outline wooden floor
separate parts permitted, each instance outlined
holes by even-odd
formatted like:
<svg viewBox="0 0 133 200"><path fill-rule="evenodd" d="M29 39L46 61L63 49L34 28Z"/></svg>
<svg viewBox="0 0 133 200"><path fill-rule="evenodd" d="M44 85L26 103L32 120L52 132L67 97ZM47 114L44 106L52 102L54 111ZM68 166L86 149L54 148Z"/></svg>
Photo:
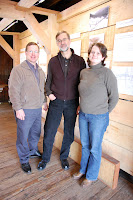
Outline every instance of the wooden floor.
<svg viewBox="0 0 133 200"><path fill-rule="evenodd" d="M69 158L70 167L71 168L67 171L62 170L60 163L59 156L59 150L53 148L51 160L47 165L45 170L41 171L37 171L37 167L39 160L38 158L31 159L30 162L32 169L32 173L28 175L21 170L15 144L16 142L16 125L13 113L9 104L1 104L0 107L0 200L4 199L21 200L39 200L43 199L56 200L129 200L133 199L133 184L132 184L121 177L119 179L118 187L114 190L111 189L99 180L94 182L89 188L83 189L80 185L82 180L79 181L73 180L72 175L79 169L79 165L77 164ZM42 138L40 138L39 145L39 150L42 151Z"/></svg>

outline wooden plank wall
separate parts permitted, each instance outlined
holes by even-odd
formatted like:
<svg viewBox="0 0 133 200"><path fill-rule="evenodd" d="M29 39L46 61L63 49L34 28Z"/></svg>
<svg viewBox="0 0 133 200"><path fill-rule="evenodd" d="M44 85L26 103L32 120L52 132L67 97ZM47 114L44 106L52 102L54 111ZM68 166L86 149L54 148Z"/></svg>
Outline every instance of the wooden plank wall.
<svg viewBox="0 0 133 200"><path fill-rule="evenodd" d="M133 1L131 0L84 0L62 12L57 17L59 25L59 30L65 30L71 34L75 33L80 32L81 46L81 55L87 60L87 55L89 40L89 35L96 35L101 33L105 33L105 38L104 43L107 47L108 51L108 56L107 60L110 61L110 70L114 66L133 66L133 62L128 63L128 62L121 63L113 62L113 56L114 38L115 34L129 32L133 31L133 26L130 26L122 28L116 29L116 22L128 19L133 18ZM105 134L103 141L103 152L111 156L120 161L120 168L133 176L133 114L133 96L126 95L120 94L120 98L125 99L123 100L120 99L116 107L110 115L110 124ZM102 8L107 7L105 6L109 6L109 17L108 26L109 27L89 32L89 19L90 13L97 11ZM20 35L21 43L21 48L24 48L26 44L32 37L28 30ZM79 139L78 119L77 120L75 130L75 134ZM41 24L45 31L47 30L47 21ZM63 128L63 118L60 126Z"/></svg>
<svg viewBox="0 0 133 200"><path fill-rule="evenodd" d="M113 62L113 56L114 38L115 34L129 32L133 31L133 26L130 26L122 28L116 29L116 22L128 19L133 18L133 0L116 0L104 1L94 0L96 1L88 0L89 1L84 0L82 5L78 4L62 12L60 18L58 18L60 25L60 30L64 29L71 34L78 32L82 33L81 34L81 54L86 60L87 55L89 40L89 35L95 35L103 33L105 34L105 38L104 43L107 47L108 51L108 56L107 60L110 61L110 70L114 66L133 66L133 63L119 63ZM119 100L119 101L116 107L110 115L110 124L105 134L103 141L103 152L115 158L120 161L120 168L133 176L133 115L133 102L127 101L126 100L133 100L133 96L125 95L120 94L120 97L125 100ZM95 12L102 8L107 7L105 6L109 6L109 19L108 26L109 27L89 32L89 19L90 13ZM78 121L77 121L75 131L75 135L79 138ZM70 18L66 19L69 14L71 15ZM75 9L78 13L74 13Z"/></svg>

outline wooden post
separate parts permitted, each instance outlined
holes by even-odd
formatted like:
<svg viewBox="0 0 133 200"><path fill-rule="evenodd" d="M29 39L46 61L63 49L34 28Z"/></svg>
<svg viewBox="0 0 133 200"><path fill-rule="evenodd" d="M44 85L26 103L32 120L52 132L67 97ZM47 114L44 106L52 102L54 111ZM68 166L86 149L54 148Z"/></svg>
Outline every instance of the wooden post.
<svg viewBox="0 0 133 200"><path fill-rule="evenodd" d="M48 17L48 32L50 33L50 37L51 39L50 38L51 44L50 43L51 51L51 57L55 56L56 55L58 51L58 47L57 46L55 37L59 29L59 26L57 22L57 16L54 14L50 14Z"/></svg>
<svg viewBox="0 0 133 200"><path fill-rule="evenodd" d="M20 64L20 44L19 35L13 35L13 42L14 56L13 63L13 67L18 66L16 65Z"/></svg>

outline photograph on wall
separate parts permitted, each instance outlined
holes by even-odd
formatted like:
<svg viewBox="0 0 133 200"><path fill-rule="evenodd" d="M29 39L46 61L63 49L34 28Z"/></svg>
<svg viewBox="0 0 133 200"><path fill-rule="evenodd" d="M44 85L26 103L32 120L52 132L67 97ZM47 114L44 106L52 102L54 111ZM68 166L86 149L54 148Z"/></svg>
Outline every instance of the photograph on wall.
<svg viewBox="0 0 133 200"><path fill-rule="evenodd" d="M39 61L39 65L46 65L47 63L47 55L45 50L43 49L45 48L40 48Z"/></svg>
<svg viewBox="0 0 133 200"><path fill-rule="evenodd" d="M26 60L26 57L25 52L21 52L20 55L20 63L21 63Z"/></svg>
<svg viewBox="0 0 133 200"><path fill-rule="evenodd" d="M72 34L70 36L71 41L73 39L81 38L80 37L80 32Z"/></svg>
<svg viewBox="0 0 133 200"><path fill-rule="evenodd" d="M116 28L120 28L124 27L131 26L133 25L133 18L125 20L117 22L116 23Z"/></svg>
<svg viewBox="0 0 133 200"><path fill-rule="evenodd" d="M47 72L47 55L45 50L44 47L40 47L40 51L39 56L38 63L42 70L43 70L45 74L45 78L46 80Z"/></svg>
<svg viewBox="0 0 133 200"><path fill-rule="evenodd" d="M73 49L75 54L80 56L81 50L81 40L77 40L79 41L75 41L71 42L70 47L71 48Z"/></svg>
<svg viewBox="0 0 133 200"><path fill-rule="evenodd" d="M107 27L108 23L109 10L109 6L106 7L101 9L94 13L92 13L90 14L89 25L89 31L91 31L106 27Z"/></svg>
<svg viewBox="0 0 133 200"><path fill-rule="evenodd" d="M104 45L104 33L101 34L93 35L91 35L89 37L89 47L94 43L103 43Z"/></svg>
<svg viewBox="0 0 133 200"><path fill-rule="evenodd" d="M126 66L125 67L121 66L114 66L113 65L112 70L116 77L117 78L118 88L119 93L122 94L133 95L133 66L130 67Z"/></svg>
<svg viewBox="0 0 133 200"><path fill-rule="evenodd" d="M113 57L113 61L120 62L133 62L133 32L126 32L128 33L124 33L116 34L115 37L114 44Z"/></svg>

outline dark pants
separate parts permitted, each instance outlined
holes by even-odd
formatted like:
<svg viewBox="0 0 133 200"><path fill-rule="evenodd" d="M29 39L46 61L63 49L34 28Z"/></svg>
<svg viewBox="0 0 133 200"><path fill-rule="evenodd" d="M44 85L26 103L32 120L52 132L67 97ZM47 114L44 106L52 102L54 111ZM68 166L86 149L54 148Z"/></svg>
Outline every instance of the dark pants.
<svg viewBox="0 0 133 200"><path fill-rule="evenodd" d="M25 115L25 120L21 120L17 118L16 117L17 127L17 139L16 144L17 150L20 160L20 162L21 164L26 163L29 161L29 156L33 154L34 154L35 151L38 150L38 142L40 137L41 131L41 120L42 108L38 108L40 109L24 109ZM27 141L28 139L28 143Z"/></svg>
<svg viewBox="0 0 133 200"><path fill-rule="evenodd" d="M43 148L43 154L42 158L45 162L49 162L50 160L51 155L54 141L55 136L63 114L64 118L64 135L61 149L60 154L60 160L66 159L67 158L69 154L70 146L72 143L74 139L74 130L76 119L76 112L78 105L78 99L71 100L65 101L57 99L53 101L50 101L49 108L47 115L46 120L44 127L44 131Z"/></svg>

